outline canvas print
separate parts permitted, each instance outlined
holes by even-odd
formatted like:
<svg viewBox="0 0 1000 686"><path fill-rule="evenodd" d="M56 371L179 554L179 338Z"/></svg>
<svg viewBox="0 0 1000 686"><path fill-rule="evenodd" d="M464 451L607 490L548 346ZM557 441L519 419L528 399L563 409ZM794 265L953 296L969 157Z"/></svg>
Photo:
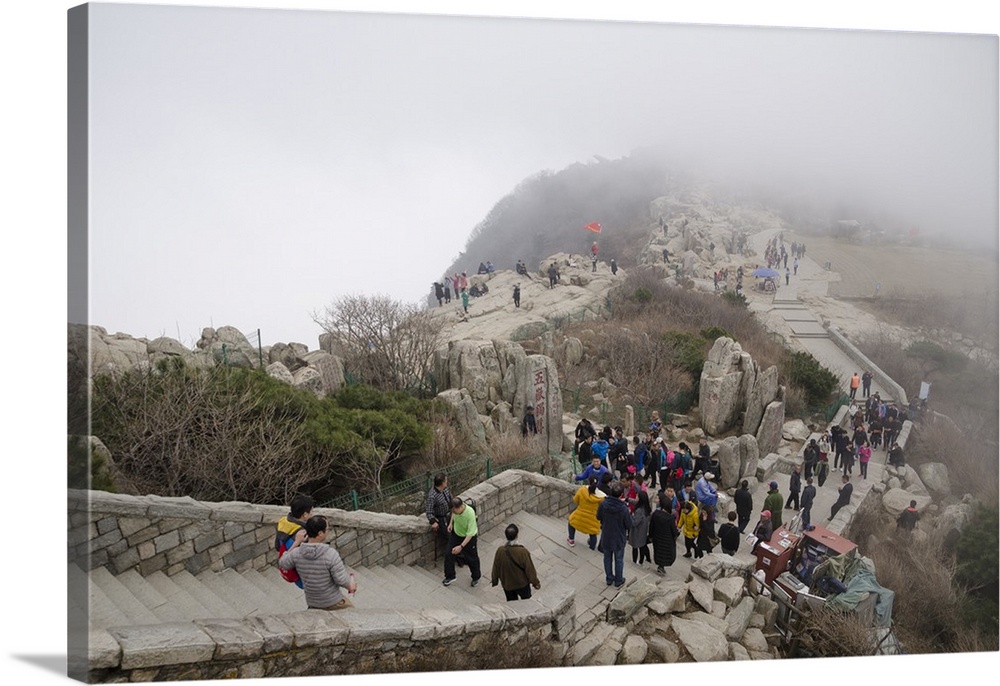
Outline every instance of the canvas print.
<svg viewBox="0 0 1000 686"><path fill-rule="evenodd" d="M70 677L90 683L652 665L643 677L669 678L672 665L858 656L902 667L914 655L998 651L998 40L990 35L91 3L69 10L68 633Z"/></svg>

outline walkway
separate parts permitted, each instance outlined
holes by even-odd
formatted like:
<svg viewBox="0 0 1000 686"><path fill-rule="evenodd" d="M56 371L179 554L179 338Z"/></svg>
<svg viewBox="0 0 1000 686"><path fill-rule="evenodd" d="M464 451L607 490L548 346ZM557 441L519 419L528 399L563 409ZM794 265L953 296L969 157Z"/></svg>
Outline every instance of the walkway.
<svg viewBox="0 0 1000 686"><path fill-rule="evenodd" d="M851 376L856 372L860 374L864 372L829 336L821 318L799 299L800 292L804 294L826 295L829 283L840 279L836 273L827 271L809 257L807 251L807 256L800 260L798 274L791 276L789 285L781 284L775 295L753 292L751 280L745 292L751 309L768 329L781 335L790 346L810 353L824 366L831 370L841 381L841 388L847 393ZM777 228L756 233L749 238L757 254L763 254L767 242L780 232ZM871 393L878 392L881 398L888 400L893 397L873 379Z"/></svg>

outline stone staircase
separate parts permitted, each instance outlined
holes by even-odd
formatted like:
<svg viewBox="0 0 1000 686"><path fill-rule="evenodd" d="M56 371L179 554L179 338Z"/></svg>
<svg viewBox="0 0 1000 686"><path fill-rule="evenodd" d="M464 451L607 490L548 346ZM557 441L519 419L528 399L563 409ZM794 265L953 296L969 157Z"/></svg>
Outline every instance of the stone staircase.
<svg viewBox="0 0 1000 686"><path fill-rule="evenodd" d="M144 577L134 568L116 576L104 567L97 567L88 574L74 563L68 565L68 575L89 587L90 627L104 629L164 624L209 619L239 619L307 610L302 591L282 578L276 569L206 571L194 576L185 570L170 576L158 571ZM503 527L497 527L483 535L479 545L483 579L478 587L471 587L468 567L458 569L457 582L448 587L442 586L443 562L439 560L436 569L399 565L351 568L359 588L353 602L360 608L379 610L432 609L458 610L472 606L505 602L500 587L492 588L490 576L495 551L504 545ZM566 545L566 520L520 511L509 520L520 527L519 541L531 551L542 585L559 582L576 590L576 634L585 635L605 613L607 604L620 590L605 584L602 554L588 549L586 536L578 534L576 547ZM626 551L626 583L645 577L660 581L649 564L641 568L632 564ZM683 580L688 570L688 564L677 564L670 570L668 578Z"/></svg>

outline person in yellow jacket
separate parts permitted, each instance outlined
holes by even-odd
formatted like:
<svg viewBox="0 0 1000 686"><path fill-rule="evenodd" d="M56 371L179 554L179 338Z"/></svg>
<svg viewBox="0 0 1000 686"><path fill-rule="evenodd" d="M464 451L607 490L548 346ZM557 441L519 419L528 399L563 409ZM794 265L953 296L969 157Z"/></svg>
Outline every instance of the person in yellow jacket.
<svg viewBox="0 0 1000 686"><path fill-rule="evenodd" d="M685 540L685 544L686 552L683 557L690 558L697 547L697 538L700 532L700 514L697 507L690 501L686 501L683 506L680 514L678 523Z"/></svg>
<svg viewBox="0 0 1000 686"><path fill-rule="evenodd" d="M596 477L590 477L588 485L580 487L574 496L574 502L577 507L569 516L567 541L570 546L575 546L575 532L579 531L588 535L588 545L591 550L595 550L597 545L597 536L601 531L601 526L596 515L598 507L605 495L602 491L598 490L598 481Z"/></svg>

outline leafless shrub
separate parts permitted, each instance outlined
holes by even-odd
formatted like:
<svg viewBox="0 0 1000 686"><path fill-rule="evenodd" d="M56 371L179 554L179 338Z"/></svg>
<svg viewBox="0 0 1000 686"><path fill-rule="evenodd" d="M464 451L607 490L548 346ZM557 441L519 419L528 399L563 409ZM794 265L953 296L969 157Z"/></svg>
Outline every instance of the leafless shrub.
<svg viewBox="0 0 1000 686"><path fill-rule="evenodd" d="M536 454L540 460L546 453L540 436L534 436L522 437L518 431L510 431L495 434L489 442L488 449L494 465L500 467L516 463Z"/></svg>
<svg viewBox="0 0 1000 686"><path fill-rule="evenodd" d="M800 650L811 656L822 657L840 657L873 655L876 651L878 640L874 639L867 617L859 613L823 609L806 614L798 637Z"/></svg>
<svg viewBox="0 0 1000 686"><path fill-rule="evenodd" d="M895 591L893 615L897 636L911 653L949 652L955 650L950 641L964 622L960 613L961 597L953 586L954 562L931 542L915 546L909 538L891 536L869 551L876 568L877 576L880 584Z"/></svg>
<svg viewBox="0 0 1000 686"><path fill-rule="evenodd" d="M661 399L665 391L680 392L690 390L692 383L690 374L674 363L676 353L661 335L644 330L628 332L615 328L606 335L603 344L603 351L608 361L606 375L613 384L626 389L638 402L651 405Z"/></svg>
<svg viewBox="0 0 1000 686"><path fill-rule="evenodd" d="M327 332L335 336L345 357L345 368L371 385L382 390L412 390L425 388L433 360L433 354L440 341L445 320L412 304L406 304L383 295L347 295L336 300L321 313L314 313L311 318Z"/></svg>
<svg viewBox="0 0 1000 686"><path fill-rule="evenodd" d="M301 419L279 399L261 398L260 389L241 372L220 368L212 370L180 370L164 376L156 370L130 372L114 379L106 377L95 378L94 418L109 444L115 445L113 477L119 490L132 493L155 493L167 496L190 496L204 501L229 500L266 503L287 501L307 484L329 475L329 461L302 449L305 434ZM289 455L303 455L292 462Z"/></svg>
<svg viewBox="0 0 1000 686"><path fill-rule="evenodd" d="M467 459L474 451L467 437L458 426L449 414L434 414L431 423L433 435L429 450L422 456L410 460L407 465L407 471L412 474L423 472L438 472L457 462Z"/></svg>

